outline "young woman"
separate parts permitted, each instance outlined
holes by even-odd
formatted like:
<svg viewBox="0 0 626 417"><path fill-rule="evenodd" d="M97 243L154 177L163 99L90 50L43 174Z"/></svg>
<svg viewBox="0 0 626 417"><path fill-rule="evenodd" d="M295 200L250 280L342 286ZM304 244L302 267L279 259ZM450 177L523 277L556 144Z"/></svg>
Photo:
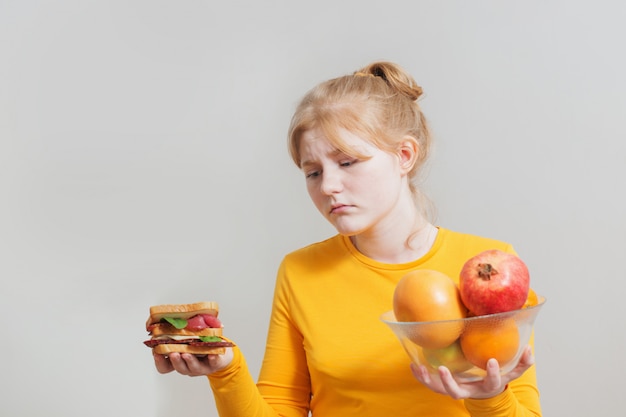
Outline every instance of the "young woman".
<svg viewBox="0 0 626 417"><path fill-rule="evenodd" d="M409 358L393 334L379 319L381 313L391 308L394 286L407 272L422 268L438 270L456 279L465 261L483 250L496 249L514 253L509 243L460 233L434 226L429 220L427 201L419 191L419 171L427 159L431 139L427 123L417 103L422 91L409 74L393 63L377 62L349 75L323 82L305 96L294 114L289 132L291 156L304 175L308 192L317 209L337 229L338 234L324 241L312 244L286 255L278 271L265 355L258 381L254 381L238 348L229 349L224 356L214 355L201 359L185 354L155 355L156 369L162 373L174 371L191 376L208 375L221 417L298 416L344 417L421 416L541 416L532 349L527 348L517 367L507 375L500 376L497 360L490 360L485 380L458 384L445 368L440 370L440 378L432 378L425 369L409 365Z"/></svg>

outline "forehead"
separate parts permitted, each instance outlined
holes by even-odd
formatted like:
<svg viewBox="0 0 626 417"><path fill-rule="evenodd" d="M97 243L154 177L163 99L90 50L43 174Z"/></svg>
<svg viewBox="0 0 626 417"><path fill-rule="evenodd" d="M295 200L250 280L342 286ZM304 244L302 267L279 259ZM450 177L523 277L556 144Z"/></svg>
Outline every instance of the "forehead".
<svg viewBox="0 0 626 417"><path fill-rule="evenodd" d="M314 160L324 156L331 156L343 154L355 156L371 156L377 148L368 141L353 133L346 130L340 130L334 135L330 137L324 133L321 129L313 129L307 131L302 134L300 144L300 152L303 163L309 160Z"/></svg>

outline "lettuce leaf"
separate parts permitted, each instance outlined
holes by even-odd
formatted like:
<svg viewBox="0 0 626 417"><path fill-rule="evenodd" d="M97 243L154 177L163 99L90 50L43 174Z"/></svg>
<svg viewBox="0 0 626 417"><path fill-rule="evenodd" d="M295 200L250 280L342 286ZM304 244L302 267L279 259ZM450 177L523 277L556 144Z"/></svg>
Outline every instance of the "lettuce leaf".
<svg viewBox="0 0 626 417"><path fill-rule="evenodd" d="M220 337L216 336L200 336L200 340L203 342L221 342L222 340Z"/></svg>
<svg viewBox="0 0 626 417"><path fill-rule="evenodd" d="M165 317L164 320L165 320L176 328L179 329L184 329L187 325L188 323L186 319L181 318L177 318Z"/></svg>

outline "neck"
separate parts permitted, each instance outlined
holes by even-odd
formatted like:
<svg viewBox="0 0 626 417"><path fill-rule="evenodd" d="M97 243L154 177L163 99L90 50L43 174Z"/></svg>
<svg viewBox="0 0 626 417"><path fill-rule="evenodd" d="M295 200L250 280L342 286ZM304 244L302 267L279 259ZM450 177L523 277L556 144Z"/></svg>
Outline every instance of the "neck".
<svg viewBox="0 0 626 417"><path fill-rule="evenodd" d="M412 262L422 257L430 250L437 236L438 229L422 217L419 217L412 228L402 227L407 232L395 233L391 231L356 235L350 237L352 243L361 253L370 258L380 262L395 264Z"/></svg>

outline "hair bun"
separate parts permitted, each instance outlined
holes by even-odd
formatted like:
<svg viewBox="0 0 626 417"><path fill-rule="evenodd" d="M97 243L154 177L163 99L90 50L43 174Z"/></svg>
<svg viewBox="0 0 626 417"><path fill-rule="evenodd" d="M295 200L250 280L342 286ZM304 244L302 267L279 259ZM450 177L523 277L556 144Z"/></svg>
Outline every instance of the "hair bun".
<svg viewBox="0 0 626 417"><path fill-rule="evenodd" d="M372 76L382 78L392 89L414 101L418 99L423 93L422 89L406 71L395 63L387 62L381 61L383 62L375 62L354 73L355 76Z"/></svg>
<svg viewBox="0 0 626 417"><path fill-rule="evenodd" d="M423 90L420 86L416 85L412 85L414 86L408 86L411 91L411 94L407 95L410 96L408 97L415 101L416 100L423 94Z"/></svg>

